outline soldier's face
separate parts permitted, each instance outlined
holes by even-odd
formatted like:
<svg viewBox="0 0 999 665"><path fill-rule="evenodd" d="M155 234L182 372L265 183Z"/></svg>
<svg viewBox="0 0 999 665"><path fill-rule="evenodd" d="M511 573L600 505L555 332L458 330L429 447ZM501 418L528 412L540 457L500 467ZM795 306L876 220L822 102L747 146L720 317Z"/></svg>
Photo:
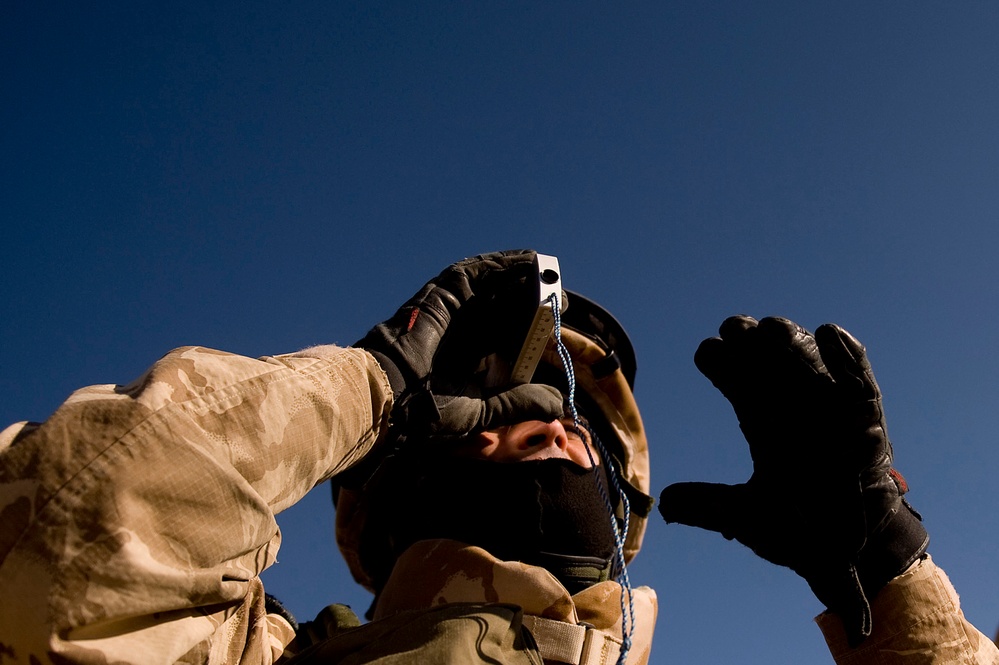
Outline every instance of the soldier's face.
<svg viewBox="0 0 999 665"><path fill-rule="evenodd" d="M474 437L456 452L460 455L500 462L512 462L548 459L569 459L584 468L591 468L590 456L587 452L588 447L592 450L588 432L576 430L570 417L546 423L538 420L528 421L483 432ZM592 455L595 462L600 459L594 450Z"/></svg>

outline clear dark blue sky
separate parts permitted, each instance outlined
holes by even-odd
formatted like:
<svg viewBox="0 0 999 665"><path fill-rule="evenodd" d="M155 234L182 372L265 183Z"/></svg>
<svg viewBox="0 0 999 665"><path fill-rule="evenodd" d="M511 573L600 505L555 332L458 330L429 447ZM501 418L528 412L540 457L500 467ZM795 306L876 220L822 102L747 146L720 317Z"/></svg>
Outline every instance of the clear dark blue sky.
<svg viewBox="0 0 999 665"><path fill-rule="evenodd" d="M996 250L999 246L999 6L991 2L933 3L666 2L422 3L397 2L62 3L9 0L0 5L0 213L4 275L0 283L0 420L43 419L76 386L129 381L167 349L197 343L255 356L356 339L449 262L484 251L527 246L560 256L565 284L608 306L631 332L639 355L638 395L652 443L655 492L674 480L742 481L750 472L749 456L726 401L692 367L693 350L728 314L784 315L810 327L838 321L866 343L884 391L897 460L932 536L931 551L955 581L969 618L990 635L999 621L997 552L999 370ZM829 663L812 616L821 609L802 580L718 536L654 521L631 578L659 590L661 610L653 660L657 663ZM364 609L369 599L349 581L334 549L328 491L322 487L280 518L286 545L265 582L304 619L335 600Z"/></svg>

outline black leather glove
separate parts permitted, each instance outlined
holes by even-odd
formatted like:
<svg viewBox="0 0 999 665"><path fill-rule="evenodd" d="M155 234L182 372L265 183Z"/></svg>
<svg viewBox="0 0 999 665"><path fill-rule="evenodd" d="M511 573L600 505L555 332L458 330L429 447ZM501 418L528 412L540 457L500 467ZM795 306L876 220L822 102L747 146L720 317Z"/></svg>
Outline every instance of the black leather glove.
<svg viewBox="0 0 999 665"><path fill-rule="evenodd" d="M659 508L665 520L716 531L747 546L763 558L792 569L806 580L819 600L843 619L850 642L855 646L871 633L870 598L924 554L929 539L918 515L901 496L908 490L902 477L892 468L893 452L887 434L880 392L863 346L844 329L827 323L813 335L790 321L778 318L755 319L740 316L727 319L720 328L720 337L704 340L695 354L695 365L732 403L753 458L754 472L745 484L676 483L663 490Z"/></svg>
<svg viewBox="0 0 999 665"><path fill-rule="evenodd" d="M388 375L395 397L389 434L397 440L415 435L447 439L526 420L552 421L562 415L563 401L557 389L543 385L529 384L505 388L493 393L477 391L471 396L461 396L453 377L471 375L475 365L498 343L522 342L535 307L526 282L533 272L534 251L520 250L480 255L451 265L423 287L387 321L376 326L354 346L370 351Z"/></svg>

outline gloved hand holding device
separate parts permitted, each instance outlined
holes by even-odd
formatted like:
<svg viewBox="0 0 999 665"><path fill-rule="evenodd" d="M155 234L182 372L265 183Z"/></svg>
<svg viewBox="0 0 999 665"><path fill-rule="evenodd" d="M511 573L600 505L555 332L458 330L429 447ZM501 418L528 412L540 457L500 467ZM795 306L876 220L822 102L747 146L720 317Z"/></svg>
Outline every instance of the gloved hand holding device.
<svg viewBox="0 0 999 665"><path fill-rule="evenodd" d="M720 336L703 341L695 355L695 365L731 402L749 446L755 470L744 484L676 483L663 490L659 508L665 520L716 531L747 546L766 560L792 569L806 580L819 600L843 619L850 642L857 645L871 633L870 599L893 578L903 572L924 554L929 539L918 515L901 496L908 490L903 478L892 468L893 452L886 430L881 395L863 346L844 329L830 323L817 328L815 336L787 319L735 316L721 324Z"/></svg>
<svg viewBox="0 0 999 665"><path fill-rule="evenodd" d="M470 341L519 336L521 342L526 329L518 329L523 317L517 316L516 305L521 304L528 317L534 312L527 289L536 251L515 250L481 255L453 264L428 283L398 310L392 318L376 326L354 346L371 352L389 377L395 398L389 436L434 435L436 439L457 438L482 430L534 419L550 421L561 416L563 407L561 394L555 388L534 384L514 386L481 397L457 396L432 379L432 370L480 359L479 348L469 349ZM447 334L459 326L466 334Z"/></svg>

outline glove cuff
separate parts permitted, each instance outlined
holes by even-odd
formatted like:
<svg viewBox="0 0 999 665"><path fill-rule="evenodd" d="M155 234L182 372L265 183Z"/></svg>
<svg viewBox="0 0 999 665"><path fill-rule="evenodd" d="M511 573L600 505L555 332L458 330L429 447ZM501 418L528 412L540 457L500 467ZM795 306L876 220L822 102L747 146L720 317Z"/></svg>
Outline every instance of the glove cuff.
<svg viewBox="0 0 999 665"><path fill-rule="evenodd" d="M921 517L903 498L882 529L871 535L860 553L856 566L860 582L867 597L871 599L893 579L906 570L926 553L930 536L921 521Z"/></svg>
<svg viewBox="0 0 999 665"><path fill-rule="evenodd" d="M385 373L388 379L393 392L394 397L396 401L406 388L406 381L398 366L387 356L381 352L364 347L361 342L354 345L361 348L374 357L378 364Z"/></svg>
<svg viewBox="0 0 999 665"><path fill-rule="evenodd" d="M854 564L837 570L824 570L821 574L804 576L818 599L842 620L849 644L856 648L871 634L872 624L870 601L893 579L902 573L925 554L930 539L918 513L902 498L879 530L869 536Z"/></svg>

